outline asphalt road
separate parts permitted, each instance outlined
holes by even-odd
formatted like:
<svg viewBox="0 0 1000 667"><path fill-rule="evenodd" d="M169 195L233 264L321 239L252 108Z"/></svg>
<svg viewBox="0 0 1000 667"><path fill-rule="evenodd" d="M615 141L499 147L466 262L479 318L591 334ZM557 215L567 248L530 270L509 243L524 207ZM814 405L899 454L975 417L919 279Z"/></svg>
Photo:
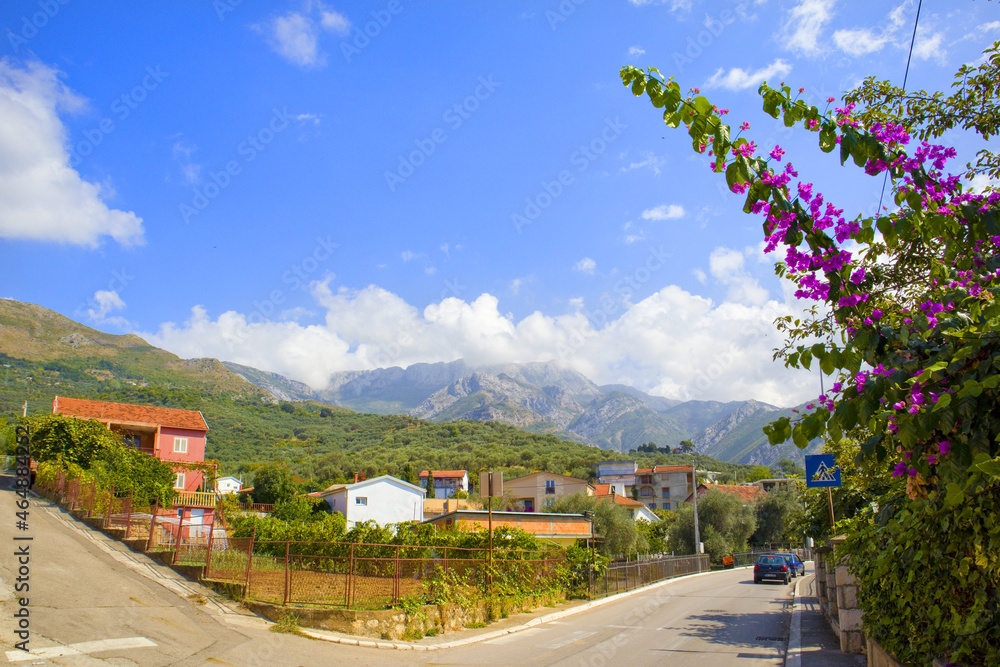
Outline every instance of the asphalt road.
<svg viewBox="0 0 1000 667"><path fill-rule="evenodd" d="M11 477L0 478L0 662L28 665L359 665L604 665L616 663L635 667L648 664L695 665L781 665L787 634L790 587L780 584L753 585L751 570L727 571L684 579L555 621L495 639L452 649L424 652L360 648L270 632L270 624L210 594L207 590L91 531L45 500L31 499L27 530L17 529L17 497L9 488ZM28 596L31 658L15 648L20 596ZM29 544L29 592L15 593L20 566L15 550Z"/></svg>
<svg viewBox="0 0 1000 667"><path fill-rule="evenodd" d="M589 666L620 665L635 667L646 665L782 665L787 642L791 587L776 583L753 584L751 569L739 569L686 578L553 622L500 638L452 650L424 664L484 664L484 657L492 664Z"/></svg>

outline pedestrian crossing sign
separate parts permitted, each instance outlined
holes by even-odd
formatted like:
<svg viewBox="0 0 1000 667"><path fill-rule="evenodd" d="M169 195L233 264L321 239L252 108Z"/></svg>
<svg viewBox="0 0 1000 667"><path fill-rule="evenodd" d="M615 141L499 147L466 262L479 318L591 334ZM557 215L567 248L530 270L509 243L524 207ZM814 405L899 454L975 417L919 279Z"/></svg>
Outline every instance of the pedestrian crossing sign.
<svg viewBox="0 0 1000 667"><path fill-rule="evenodd" d="M806 487L841 487L841 471L840 467L836 462L833 454L822 454L818 455L805 455Z"/></svg>

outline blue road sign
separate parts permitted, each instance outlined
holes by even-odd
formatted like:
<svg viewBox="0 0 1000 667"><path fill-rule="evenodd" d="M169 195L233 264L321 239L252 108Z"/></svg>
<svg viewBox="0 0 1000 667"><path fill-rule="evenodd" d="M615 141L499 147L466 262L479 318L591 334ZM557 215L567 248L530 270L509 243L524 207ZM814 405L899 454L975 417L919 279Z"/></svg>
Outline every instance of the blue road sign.
<svg viewBox="0 0 1000 667"><path fill-rule="evenodd" d="M805 455L806 487L841 487L841 471L833 454Z"/></svg>

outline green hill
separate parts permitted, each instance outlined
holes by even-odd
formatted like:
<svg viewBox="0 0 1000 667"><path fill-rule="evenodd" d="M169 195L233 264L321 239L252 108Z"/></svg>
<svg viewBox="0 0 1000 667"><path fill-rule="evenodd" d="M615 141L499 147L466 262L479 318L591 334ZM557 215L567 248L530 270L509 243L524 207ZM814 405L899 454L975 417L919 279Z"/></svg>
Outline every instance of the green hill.
<svg viewBox="0 0 1000 667"><path fill-rule="evenodd" d="M222 474L245 473L266 462L284 461L306 489L314 489L352 477L356 471L371 476L387 473L410 479L422 469L504 470L510 478L540 469L587 478L596 462L609 458L605 450L543 434L532 433L498 422L461 421L434 423L406 415L364 414L317 401L276 402L271 396L213 359L183 360L132 335L114 336L86 327L46 309L9 300L0 300L0 416L11 420L19 417L25 400L30 414L49 413L54 395L60 395L201 410L210 427L206 457L220 461ZM679 461L669 454L642 456L640 466ZM699 465L729 471L733 465L698 456Z"/></svg>

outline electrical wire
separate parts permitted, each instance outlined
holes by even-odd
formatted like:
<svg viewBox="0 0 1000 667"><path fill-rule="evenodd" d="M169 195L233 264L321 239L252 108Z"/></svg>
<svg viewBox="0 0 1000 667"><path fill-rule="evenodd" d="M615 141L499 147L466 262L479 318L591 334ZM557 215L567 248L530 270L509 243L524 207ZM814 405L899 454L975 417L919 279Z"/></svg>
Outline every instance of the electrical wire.
<svg viewBox="0 0 1000 667"><path fill-rule="evenodd" d="M911 38L911 44L909 49L902 87L903 92L905 93L908 77L917 31L922 4L922 0L919 0L915 19L913 32ZM889 171L886 170L877 210L876 211L876 217L881 213L884 194L888 179ZM888 96L886 101L888 102Z"/></svg>

